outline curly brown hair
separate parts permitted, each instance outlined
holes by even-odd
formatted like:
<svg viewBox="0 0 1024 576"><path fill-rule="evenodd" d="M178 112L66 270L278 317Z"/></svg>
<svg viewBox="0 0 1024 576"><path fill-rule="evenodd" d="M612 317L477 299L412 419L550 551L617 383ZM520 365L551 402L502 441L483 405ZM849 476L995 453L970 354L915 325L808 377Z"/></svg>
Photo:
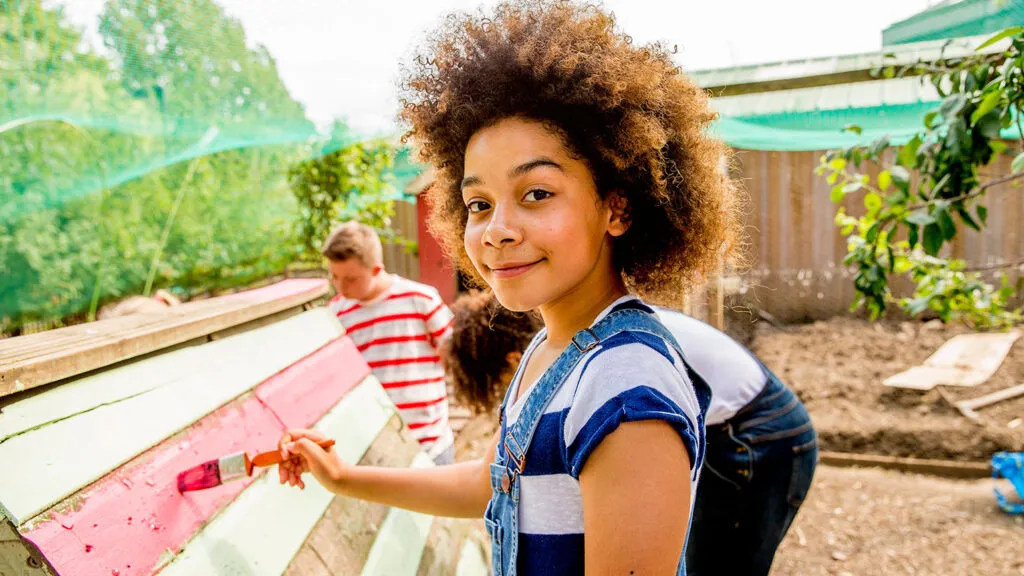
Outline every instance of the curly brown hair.
<svg viewBox="0 0 1024 576"><path fill-rule="evenodd" d="M451 337L445 341L443 353L445 357L445 365L455 392L456 400L478 413L492 410L500 403L505 387L503 376L516 367L508 365L506 358L511 352L523 352L543 324L537 317L529 313L513 312L501 306L490 291L472 291L459 297L450 307L454 317Z"/></svg>
<svg viewBox="0 0 1024 576"><path fill-rule="evenodd" d="M481 282L462 245L468 212L460 192L466 146L474 133L504 118L519 117L540 121L553 128L564 140L568 149L589 165L602 197L614 190L629 200L631 228L613 244L616 264L631 291L654 303L678 304L679 292L693 286L732 256L740 234L737 191L721 166L730 161L729 148L706 131L716 116L708 107L708 96L682 73L662 44L634 46L630 37L615 29L614 17L593 4L581 5L563 0L527 0L500 3L491 14L455 14L448 17L404 74L401 119L411 125L403 140L419 146L421 159L437 169L434 183L427 192L431 208L429 226L449 255L471 277Z"/></svg>

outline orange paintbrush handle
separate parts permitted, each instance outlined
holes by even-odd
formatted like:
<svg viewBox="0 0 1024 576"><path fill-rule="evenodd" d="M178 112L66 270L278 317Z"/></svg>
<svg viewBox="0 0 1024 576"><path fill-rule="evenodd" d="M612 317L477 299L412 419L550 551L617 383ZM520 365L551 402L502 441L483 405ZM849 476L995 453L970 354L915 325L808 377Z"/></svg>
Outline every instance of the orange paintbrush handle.
<svg viewBox="0 0 1024 576"><path fill-rule="evenodd" d="M251 461L253 466L264 467L279 464L283 461L279 450L260 453L253 457ZM335 444L335 440L329 439L318 443L320 447L326 450Z"/></svg>

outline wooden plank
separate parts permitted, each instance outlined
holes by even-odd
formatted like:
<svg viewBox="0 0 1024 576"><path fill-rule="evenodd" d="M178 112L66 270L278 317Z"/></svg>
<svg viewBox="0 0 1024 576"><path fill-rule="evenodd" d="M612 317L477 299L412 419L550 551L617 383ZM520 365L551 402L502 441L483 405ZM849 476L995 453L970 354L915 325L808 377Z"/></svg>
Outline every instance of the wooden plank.
<svg viewBox="0 0 1024 576"><path fill-rule="evenodd" d="M285 576L333 576L323 560L319 557L313 549L306 547L301 548L284 573Z"/></svg>
<svg viewBox="0 0 1024 576"><path fill-rule="evenodd" d="M191 377L198 377L196 366L221 364L226 365L252 366L252 356L258 356L261 369L253 382L266 378L338 337L342 331L336 320L323 308L273 325L200 346L189 347L88 375L6 406L0 413L0 442L46 424L71 417L104 405L116 403L167 385L179 384Z"/></svg>
<svg viewBox="0 0 1024 576"><path fill-rule="evenodd" d="M357 574L365 564L374 540L390 509L386 506L362 500L336 496L320 520L309 535L303 548L312 548L332 573L337 576ZM419 444L403 426L400 418L395 414L386 427L378 436L360 461L360 465L376 466L407 467L420 452Z"/></svg>
<svg viewBox="0 0 1024 576"><path fill-rule="evenodd" d="M189 542L180 554L161 571L161 576L191 576L202 574L278 575L284 572L335 496L313 480L302 490L280 484L276 474L264 474L243 491L237 499ZM335 448L344 461L358 462L394 413L393 405L377 381L371 376L349 394L317 424L316 428L339 441Z"/></svg>
<svg viewBox="0 0 1024 576"><path fill-rule="evenodd" d="M472 526L469 522L459 519L437 517L431 526L416 574L420 576L438 576L451 574L453 567L458 565L464 542L468 536Z"/></svg>
<svg viewBox="0 0 1024 576"><path fill-rule="evenodd" d="M21 539L14 527L4 518L0 515L0 576L52 576L53 574L46 562L33 546Z"/></svg>
<svg viewBox="0 0 1024 576"><path fill-rule="evenodd" d="M0 443L0 462L18 462L19 473L0 475L0 510L19 525L36 514L221 406L315 349L331 331L329 313L319 309L253 333L253 338L237 337L205 345L215 346L219 354L196 356L204 362L192 364L193 370L174 382L122 400L97 406L79 414L35 427Z"/></svg>
<svg viewBox="0 0 1024 576"><path fill-rule="evenodd" d="M78 325L25 336L0 340L0 396L5 396L47 384L216 332L297 306L327 294L327 281L316 279L291 279L268 287L224 297L188 303L167 309L164 313L140 314Z"/></svg>
<svg viewBox="0 0 1024 576"><path fill-rule="evenodd" d="M364 576L399 576L416 574L433 520L431 516L393 507L382 525L360 574ZM428 468L434 466L433 460L422 452L413 459L412 468Z"/></svg>
<svg viewBox="0 0 1024 576"><path fill-rule="evenodd" d="M266 450L274 446L286 426L310 427L361 382L365 383L370 371L350 340L342 337L264 383L252 393L222 407L175 436L42 515L22 526L23 536L38 545L52 565L65 574L106 576L112 570L152 571L166 560L166 550L177 551L248 485L249 481L233 482L215 489L179 494L175 478L180 471L231 452ZM294 394L281 394L281 387L295 388ZM339 364L350 366L350 370L337 370Z"/></svg>
<svg viewBox="0 0 1024 576"><path fill-rule="evenodd" d="M892 376L884 381L885 386L914 389L928 390L937 385L971 387L985 382L996 372L1020 335L1017 330L1004 333L977 333L958 335L947 341L921 365Z"/></svg>
<svg viewBox="0 0 1024 576"><path fill-rule="evenodd" d="M979 462L963 462L928 459L883 456L879 455L857 454L824 451L819 453L819 461L823 464L840 467L876 467L914 473L926 474L957 478L987 478L992 476L991 464Z"/></svg>
<svg viewBox="0 0 1024 576"><path fill-rule="evenodd" d="M492 570L486 554L482 548L483 544L471 538L467 538L464 542L457 567L456 576L488 576Z"/></svg>

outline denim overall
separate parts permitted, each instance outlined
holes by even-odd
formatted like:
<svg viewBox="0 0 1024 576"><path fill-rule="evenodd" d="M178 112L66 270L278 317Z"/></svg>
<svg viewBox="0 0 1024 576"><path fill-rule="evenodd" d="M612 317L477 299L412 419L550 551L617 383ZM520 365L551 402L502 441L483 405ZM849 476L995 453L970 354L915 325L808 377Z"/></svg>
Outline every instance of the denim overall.
<svg viewBox="0 0 1024 576"><path fill-rule="evenodd" d="M543 374L527 395L522 411L514 424L508 427L504 417L506 406L511 400L511 386L500 408L501 420L499 444L495 452L495 462L490 465L492 496L485 513L485 523L491 538L492 550L492 566L494 576L516 576L517 567L520 484L518 477L525 467L525 458L535 431L546 407L582 357L603 341L621 332L644 332L661 338L685 360L675 338L656 318L651 309L637 301L627 301L616 308L591 328L580 331L572 338L572 342ZM695 475L704 455L704 416L707 410L711 392L704 380L687 366L687 372L693 384L700 409L696 424L701 441L693 467ZM685 576L685 555L681 558L677 574ZM546 335L543 330L536 338L541 339ZM519 373L523 370L525 362L518 368Z"/></svg>

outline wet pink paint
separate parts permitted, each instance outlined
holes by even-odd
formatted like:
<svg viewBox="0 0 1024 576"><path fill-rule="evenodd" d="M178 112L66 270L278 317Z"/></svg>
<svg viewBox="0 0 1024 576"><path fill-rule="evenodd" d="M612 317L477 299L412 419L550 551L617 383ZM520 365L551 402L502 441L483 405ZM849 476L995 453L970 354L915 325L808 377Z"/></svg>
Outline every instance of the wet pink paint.
<svg viewBox="0 0 1024 576"><path fill-rule="evenodd" d="M285 427L308 427L315 423L349 391L369 374L369 368L348 337L339 338L264 382L249 393L197 421L192 426L132 460L74 496L80 506L75 510L53 516L53 520L39 524L23 535L35 544L59 573L80 576L107 576L115 565L128 576L126 565L133 566L131 574L150 574L166 550L178 551L217 513L230 504L253 479L235 481L216 488L182 494L177 489L177 473L198 464L239 450L254 452L273 449ZM184 444L195 449L195 453L178 449Z"/></svg>

